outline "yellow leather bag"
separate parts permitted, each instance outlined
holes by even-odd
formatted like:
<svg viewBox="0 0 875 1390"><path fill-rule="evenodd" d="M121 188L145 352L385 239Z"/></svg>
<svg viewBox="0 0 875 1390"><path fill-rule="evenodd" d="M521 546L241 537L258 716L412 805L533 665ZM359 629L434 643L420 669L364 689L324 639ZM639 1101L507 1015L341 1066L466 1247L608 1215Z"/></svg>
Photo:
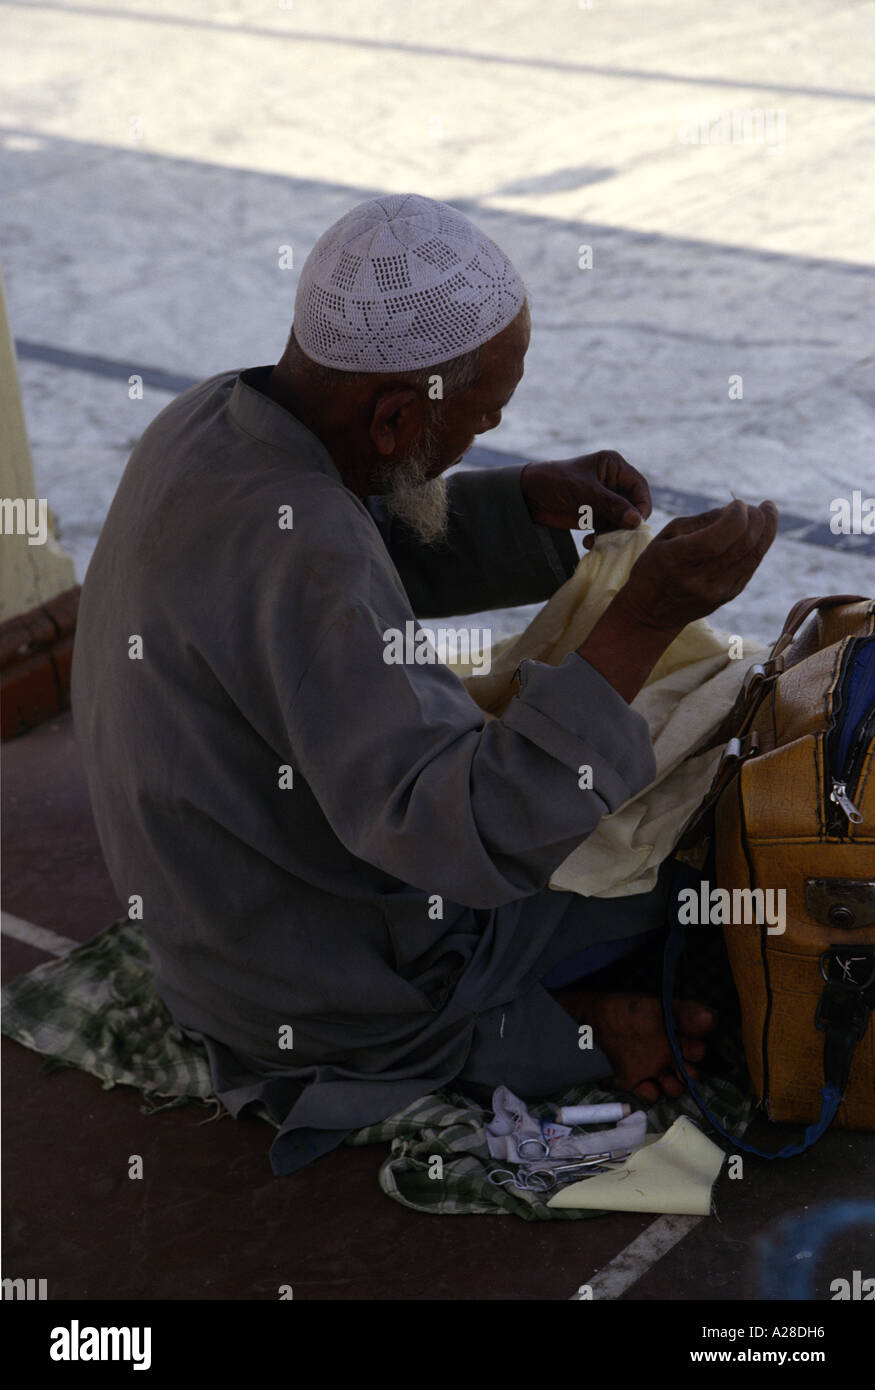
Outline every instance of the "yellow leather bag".
<svg viewBox="0 0 875 1390"><path fill-rule="evenodd" d="M805 1143L782 1152L787 1156L808 1146L831 1123L854 1130L875 1128L875 600L842 595L800 601L792 610L768 660L752 668L724 732L734 731L708 797L676 856L701 868L703 846L712 838L717 885L745 907L746 922L733 913L723 929L741 1008L744 1049L752 1080L770 1120L811 1124Z"/></svg>

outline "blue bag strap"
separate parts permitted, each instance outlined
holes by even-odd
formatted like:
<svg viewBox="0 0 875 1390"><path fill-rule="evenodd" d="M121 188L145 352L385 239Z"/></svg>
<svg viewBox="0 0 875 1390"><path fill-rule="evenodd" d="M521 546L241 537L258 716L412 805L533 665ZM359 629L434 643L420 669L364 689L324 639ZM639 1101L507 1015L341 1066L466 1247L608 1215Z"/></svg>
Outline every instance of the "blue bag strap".
<svg viewBox="0 0 875 1390"><path fill-rule="evenodd" d="M662 981L662 1001L666 1032L681 1076L695 1102L714 1129L737 1148L765 1159L790 1158L803 1153L819 1140L835 1118L843 1095L843 1086L827 1081L821 1092L822 1100L821 1111L817 1121L806 1130L802 1139L776 1152L768 1152L740 1140L725 1129L696 1090L695 1085L688 1074L677 1039L673 1005L675 984L679 962L684 949L685 929L679 920L678 898L682 883L682 866L675 861L669 903L669 927L665 948Z"/></svg>

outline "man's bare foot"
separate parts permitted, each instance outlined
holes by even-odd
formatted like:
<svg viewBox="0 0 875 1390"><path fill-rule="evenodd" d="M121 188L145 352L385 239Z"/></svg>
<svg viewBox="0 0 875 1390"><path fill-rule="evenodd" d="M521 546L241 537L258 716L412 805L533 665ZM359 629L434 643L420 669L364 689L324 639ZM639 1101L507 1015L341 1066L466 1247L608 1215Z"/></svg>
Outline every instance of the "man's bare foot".
<svg viewBox="0 0 875 1390"><path fill-rule="evenodd" d="M661 1003L656 997L640 993L597 994L579 986L572 985L553 992L554 998L577 1022L592 1025L594 1043L606 1054L615 1070L611 1080L618 1088L632 1092L640 1099L652 1103L666 1097L678 1098L684 1091L664 1027ZM716 1016L713 1010L695 1001L675 1001L674 1008L678 1041L690 1075L696 1077L695 1062L701 1061L705 1051L704 1037L715 1026Z"/></svg>

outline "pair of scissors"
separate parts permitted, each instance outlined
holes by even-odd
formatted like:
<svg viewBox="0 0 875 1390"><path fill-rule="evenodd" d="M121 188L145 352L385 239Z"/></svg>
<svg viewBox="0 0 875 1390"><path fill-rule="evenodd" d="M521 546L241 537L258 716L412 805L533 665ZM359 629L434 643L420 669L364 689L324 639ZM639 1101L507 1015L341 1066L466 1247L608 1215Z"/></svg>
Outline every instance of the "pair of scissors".
<svg viewBox="0 0 875 1390"><path fill-rule="evenodd" d="M538 1180L540 1172L544 1170L539 1170L530 1177L528 1173L514 1172L508 1169L494 1169L488 1175L489 1181L496 1186L513 1186L520 1190L547 1191L550 1185Z"/></svg>
<svg viewBox="0 0 875 1390"><path fill-rule="evenodd" d="M489 1181L498 1186L512 1185L521 1190L546 1192L552 1190L559 1185L559 1175L571 1173L589 1175L588 1169L592 1172L609 1171L609 1163L622 1161L629 1156L631 1150L625 1153L614 1153L610 1152L594 1155L565 1164L541 1168L532 1168L525 1172L514 1172L508 1169L494 1169L489 1174ZM571 1177L564 1181L574 1181Z"/></svg>

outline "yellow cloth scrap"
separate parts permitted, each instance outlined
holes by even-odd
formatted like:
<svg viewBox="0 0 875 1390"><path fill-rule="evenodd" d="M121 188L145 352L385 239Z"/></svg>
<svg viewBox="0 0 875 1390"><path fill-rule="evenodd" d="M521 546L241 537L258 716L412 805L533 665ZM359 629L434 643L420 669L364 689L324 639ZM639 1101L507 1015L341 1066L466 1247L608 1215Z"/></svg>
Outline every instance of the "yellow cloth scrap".
<svg viewBox="0 0 875 1390"><path fill-rule="evenodd" d="M671 853L683 827L708 790L724 746L709 748L709 742L731 709L749 666L768 657L769 645L716 630L704 619L689 624L661 657L632 706L649 721L658 777L643 791L601 822L597 828L554 872L549 887L588 896L619 897L650 891L656 884L660 863ZM492 718L503 713L515 693L513 678L520 661L528 657L555 666L582 643L618 590L624 585L637 558L652 539L651 529L644 523L633 531L618 531L599 536L570 579L553 596L522 633L495 646L489 674L471 676L469 667L455 666L473 700Z"/></svg>
<svg viewBox="0 0 875 1390"><path fill-rule="evenodd" d="M711 1192L726 1155L686 1117L681 1115L657 1141L644 1146L631 1155L621 1166L568 1185L548 1200L549 1207L643 1212L665 1214L708 1215L711 1210Z"/></svg>

